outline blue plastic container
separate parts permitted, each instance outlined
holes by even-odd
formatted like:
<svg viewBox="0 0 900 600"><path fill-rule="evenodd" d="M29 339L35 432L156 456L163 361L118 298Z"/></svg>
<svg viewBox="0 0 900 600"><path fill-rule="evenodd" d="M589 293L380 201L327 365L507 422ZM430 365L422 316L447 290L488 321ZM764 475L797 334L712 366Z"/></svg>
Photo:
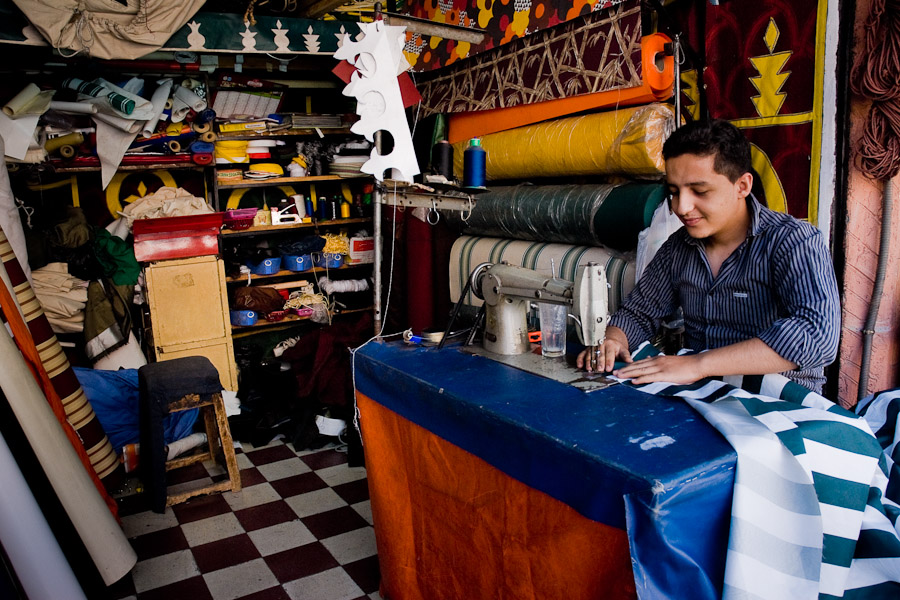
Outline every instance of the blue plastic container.
<svg viewBox="0 0 900 600"><path fill-rule="evenodd" d="M252 274L261 275L271 275L276 273L281 270L282 258L280 257L267 258L258 262L247 261L246 264L250 269Z"/></svg>
<svg viewBox="0 0 900 600"><path fill-rule="evenodd" d="M296 272L307 271L313 267L312 256L308 255L286 255L282 256L282 265L285 269Z"/></svg>
<svg viewBox="0 0 900 600"><path fill-rule="evenodd" d="M258 316L256 312L251 310L230 310L230 321L233 326L250 326L255 325L258 319Z"/></svg>
<svg viewBox="0 0 900 600"><path fill-rule="evenodd" d="M318 253L314 255L315 266L321 268L338 268L342 266L344 262L344 255L337 253L327 253Z"/></svg>

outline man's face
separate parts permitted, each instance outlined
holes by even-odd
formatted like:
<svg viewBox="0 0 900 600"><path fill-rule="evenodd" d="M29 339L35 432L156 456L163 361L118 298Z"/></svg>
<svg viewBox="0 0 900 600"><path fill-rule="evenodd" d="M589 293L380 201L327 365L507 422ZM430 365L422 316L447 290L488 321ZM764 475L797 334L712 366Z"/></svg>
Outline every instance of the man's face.
<svg viewBox="0 0 900 600"><path fill-rule="evenodd" d="M752 175L746 173L735 182L714 170L714 155L702 156L691 154L685 154L666 160L666 173L667 185L671 198L671 209L680 219L691 237L702 239L745 233L747 225L746 197L750 192L752 184Z"/></svg>

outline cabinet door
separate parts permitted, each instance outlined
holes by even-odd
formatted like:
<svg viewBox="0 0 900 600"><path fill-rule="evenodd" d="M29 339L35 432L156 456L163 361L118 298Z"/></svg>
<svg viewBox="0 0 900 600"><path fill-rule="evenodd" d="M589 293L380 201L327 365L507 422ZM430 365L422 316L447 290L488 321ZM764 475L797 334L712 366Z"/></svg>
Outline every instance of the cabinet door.
<svg viewBox="0 0 900 600"><path fill-rule="evenodd" d="M203 356L207 357L219 373L220 380L224 389L237 391L237 378L231 340L227 339L205 345L190 345L186 347L182 346L171 348L156 346L156 357L158 361L169 360L191 356Z"/></svg>
<svg viewBox="0 0 900 600"><path fill-rule="evenodd" d="M167 346L221 339L231 334L223 309L223 269L216 257L199 257L194 259L170 261L155 263L146 269L148 296L156 346Z"/></svg>

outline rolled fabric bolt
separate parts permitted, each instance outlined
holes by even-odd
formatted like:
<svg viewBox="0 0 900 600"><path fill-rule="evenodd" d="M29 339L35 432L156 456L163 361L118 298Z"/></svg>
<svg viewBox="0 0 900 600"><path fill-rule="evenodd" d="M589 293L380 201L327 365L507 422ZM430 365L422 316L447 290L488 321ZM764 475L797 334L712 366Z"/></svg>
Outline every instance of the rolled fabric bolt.
<svg viewBox="0 0 900 600"><path fill-rule="evenodd" d="M173 152L177 152L176 153L180 151L182 147L180 142L176 140L169 140L167 143L168 148Z"/></svg>
<svg viewBox="0 0 900 600"><path fill-rule="evenodd" d="M205 133L200 134L200 139L205 142L215 142L218 136L214 132L210 131Z"/></svg>
<svg viewBox="0 0 900 600"><path fill-rule="evenodd" d="M215 120L216 114L214 110L208 108L199 112L193 122L199 124L211 123Z"/></svg>
<svg viewBox="0 0 900 600"><path fill-rule="evenodd" d="M199 140L197 140L191 143L190 148L191 152L198 153L208 153L210 154L214 152L215 148L214 144L206 142Z"/></svg>
<svg viewBox="0 0 900 600"><path fill-rule="evenodd" d="M213 161L213 153L193 153L191 159L195 164L203 166L211 164Z"/></svg>
<svg viewBox="0 0 900 600"><path fill-rule="evenodd" d="M40 88L33 83L29 83L3 107L3 111L8 117L13 117L22 112L40 93Z"/></svg>
<svg viewBox="0 0 900 600"><path fill-rule="evenodd" d="M162 118L171 91L172 83L172 79L164 79L158 86L151 97L150 101L153 108L154 116L147 120L142 132L144 137L148 137L156 131L158 123Z"/></svg>
<svg viewBox="0 0 900 600"><path fill-rule="evenodd" d="M167 99L164 106L164 110L171 110L173 106L173 101L170 97L169 99Z"/></svg>
<svg viewBox="0 0 900 600"><path fill-rule="evenodd" d="M70 145L64 145L59 148L60 155L65 158L72 158L75 154L75 148Z"/></svg>
<svg viewBox="0 0 900 600"><path fill-rule="evenodd" d="M69 113L82 114L96 114L98 108L94 105L86 102L75 102L51 101L49 108L52 110Z"/></svg>
<svg viewBox="0 0 900 600"><path fill-rule="evenodd" d="M206 123L198 124L196 121L192 123L192 127L193 131L200 134L205 133L211 130L211 123Z"/></svg>
<svg viewBox="0 0 900 600"><path fill-rule="evenodd" d="M174 90L173 97L179 100L191 109L197 112L202 111L207 108L207 104L205 100L189 89L180 85Z"/></svg>
<svg viewBox="0 0 900 600"><path fill-rule="evenodd" d="M66 135L48 139L43 146L47 152L53 152L64 146L75 146L84 142L84 137L82 133L75 132L77 133L71 133Z"/></svg>

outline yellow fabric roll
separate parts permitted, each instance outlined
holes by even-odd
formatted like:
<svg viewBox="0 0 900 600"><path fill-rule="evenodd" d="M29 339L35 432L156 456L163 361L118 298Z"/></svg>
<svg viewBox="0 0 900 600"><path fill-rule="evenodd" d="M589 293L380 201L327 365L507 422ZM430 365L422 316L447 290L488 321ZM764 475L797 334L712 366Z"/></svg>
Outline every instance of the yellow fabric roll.
<svg viewBox="0 0 900 600"><path fill-rule="evenodd" d="M482 137L482 146L486 152L486 174L488 180L499 180L559 176L617 174L637 177L656 177L663 174L662 145L675 128L674 111L670 105L652 104L644 106L551 121L488 135ZM454 143L454 169L457 177L462 178L466 142Z"/></svg>

